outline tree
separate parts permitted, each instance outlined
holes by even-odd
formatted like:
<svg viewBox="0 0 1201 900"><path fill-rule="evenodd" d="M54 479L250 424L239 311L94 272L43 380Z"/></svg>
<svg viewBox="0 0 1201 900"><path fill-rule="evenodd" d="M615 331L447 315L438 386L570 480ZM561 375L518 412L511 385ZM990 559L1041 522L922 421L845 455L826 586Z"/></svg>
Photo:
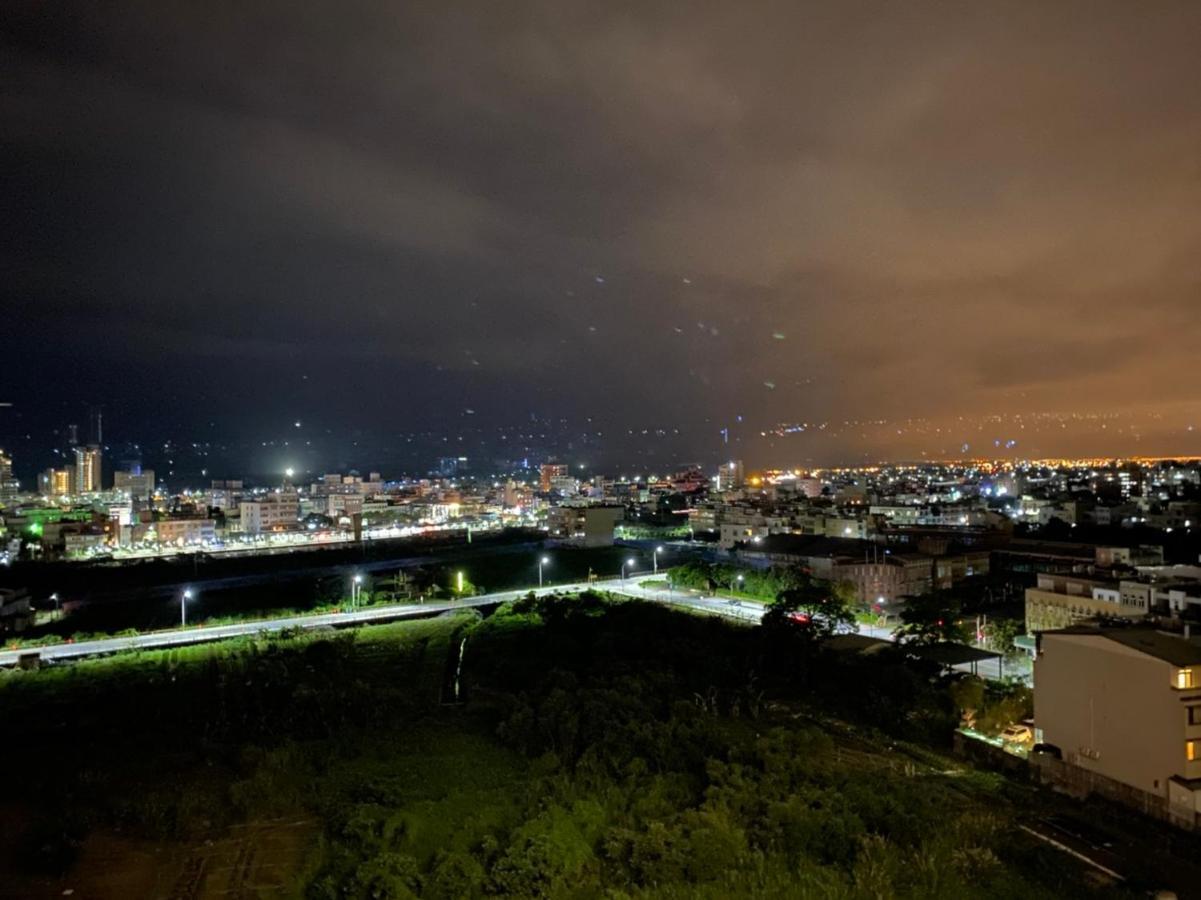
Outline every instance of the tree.
<svg viewBox="0 0 1201 900"><path fill-rule="evenodd" d="M763 626L774 629L790 628L803 637L818 640L850 627L855 619L847 599L845 589L826 581L805 577L797 579L797 585L780 591L763 617Z"/></svg>
<svg viewBox="0 0 1201 900"><path fill-rule="evenodd" d="M977 716L985 704L985 685L982 679L972 676L968 676L957 679L951 683L948 689L952 701L960 713L961 720L967 727L975 727Z"/></svg>
<svg viewBox="0 0 1201 900"><path fill-rule="evenodd" d="M936 591L925 595L908 598L900 613L902 625L896 632L900 641L917 644L928 644L944 642L967 642L970 630L962 623L962 608L959 599L948 591Z"/></svg>
<svg viewBox="0 0 1201 900"><path fill-rule="evenodd" d="M998 618L989 620L986 631L986 638L990 649L1007 657L1012 656L1017 652L1015 638L1025 633L1024 624L1021 620Z"/></svg>

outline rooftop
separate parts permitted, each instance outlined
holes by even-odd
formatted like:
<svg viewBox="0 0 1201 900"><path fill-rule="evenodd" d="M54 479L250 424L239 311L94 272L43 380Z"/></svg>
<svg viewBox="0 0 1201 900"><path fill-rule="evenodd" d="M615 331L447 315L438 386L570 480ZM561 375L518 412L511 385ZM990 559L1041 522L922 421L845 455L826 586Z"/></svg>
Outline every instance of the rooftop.
<svg viewBox="0 0 1201 900"><path fill-rule="evenodd" d="M1201 665L1201 638L1188 638L1149 628L1100 628L1081 625L1055 631L1042 632L1044 636L1062 634L1103 638L1176 666Z"/></svg>

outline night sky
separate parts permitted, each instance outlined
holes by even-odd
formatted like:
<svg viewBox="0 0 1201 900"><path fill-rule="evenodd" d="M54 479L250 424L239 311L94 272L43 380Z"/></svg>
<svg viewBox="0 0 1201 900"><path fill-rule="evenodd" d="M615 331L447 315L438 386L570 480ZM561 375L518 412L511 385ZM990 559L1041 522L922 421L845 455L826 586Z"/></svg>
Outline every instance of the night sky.
<svg viewBox="0 0 1201 900"><path fill-rule="evenodd" d="M312 440L304 465L389 466L413 433L498 457L520 457L513 444L615 466L739 455L757 464L986 453L1201 453L1196 349L1201 338L1201 3L604 3L193 2L8 2L0 51L4 208L0 221L0 402L0 438L30 471L67 421L86 423L88 405L103 404L112 440L276 443L245 464L269 469L290 457L278 442Z"/></svg>

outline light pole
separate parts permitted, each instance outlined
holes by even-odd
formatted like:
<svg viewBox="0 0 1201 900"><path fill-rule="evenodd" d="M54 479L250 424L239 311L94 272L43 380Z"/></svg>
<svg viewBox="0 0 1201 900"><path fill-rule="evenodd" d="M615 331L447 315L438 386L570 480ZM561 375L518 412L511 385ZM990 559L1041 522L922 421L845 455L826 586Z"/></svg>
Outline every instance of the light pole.
<svg viewBox="0 0 1201 900"><path fill-rule="evenodd" d="M181 628L186 628L186 603L191 600L193 595L191 590L188 589L182 592L180 603L181 611Z"/></svg>
<svg viewBox="0 0 1201 900"><path fill-rule="evenodd" d="M548 557L544 556L539 558L538 565L539 587L543 587L543 566L549 564L550 561Z"/></svg>
<svg viewBox="0 0 1201 900"><path fill-rule="evenodd" d="M635 563L634 558L629 558L623 562L621 570L621 579L624 584L626 576L626 572L627 566L632 567Z"/></svg>
<svg viewBox="0 0 1201 900"><path fill-rule="evenodd" d="M50 599L55 603L56 619L61 618L61 607L59 594L57 592L50 594Z"/></svg>
<svg viewBox="0 0 1201 900"><path fill-rule="evenodd" d="M655 548L653 555L653 574L657 576L657 562L659 554L664 551L664 547L660 545Z"/></svg>
<svg viewBox="0 0 1201 900"><path fill-rule="evenodd" d="M737 574L731 581L730 587L732 592L736 590L736 583L739 587L744 581L744 576L741 574Z"/></svg>
<svg viewBox="0 0 1201 900"><path fill-rule="evenodd" d="M357 607L363 579L362 574L355 574L353 578L352 589L352 607Z"/></svg>
<svg viewBox="0 0 1201 900"><path fill-rule="evenodd" d="M464 574L462 570L457 572L457 592L461 600L464 588Z"/></svg>

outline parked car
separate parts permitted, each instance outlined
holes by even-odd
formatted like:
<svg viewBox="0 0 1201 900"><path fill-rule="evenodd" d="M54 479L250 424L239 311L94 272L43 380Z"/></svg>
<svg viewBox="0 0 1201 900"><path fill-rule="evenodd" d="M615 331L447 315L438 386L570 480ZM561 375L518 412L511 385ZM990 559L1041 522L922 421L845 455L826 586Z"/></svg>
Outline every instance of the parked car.
<svg viewBox="0 0 1201 900"><path fill-rule="evenodd" d="M1014 743L1027 743L1033 741L1033 732L1029 726L1021 723L1015 723L1005 728L1000 735L1003 741Z"/></svg>

